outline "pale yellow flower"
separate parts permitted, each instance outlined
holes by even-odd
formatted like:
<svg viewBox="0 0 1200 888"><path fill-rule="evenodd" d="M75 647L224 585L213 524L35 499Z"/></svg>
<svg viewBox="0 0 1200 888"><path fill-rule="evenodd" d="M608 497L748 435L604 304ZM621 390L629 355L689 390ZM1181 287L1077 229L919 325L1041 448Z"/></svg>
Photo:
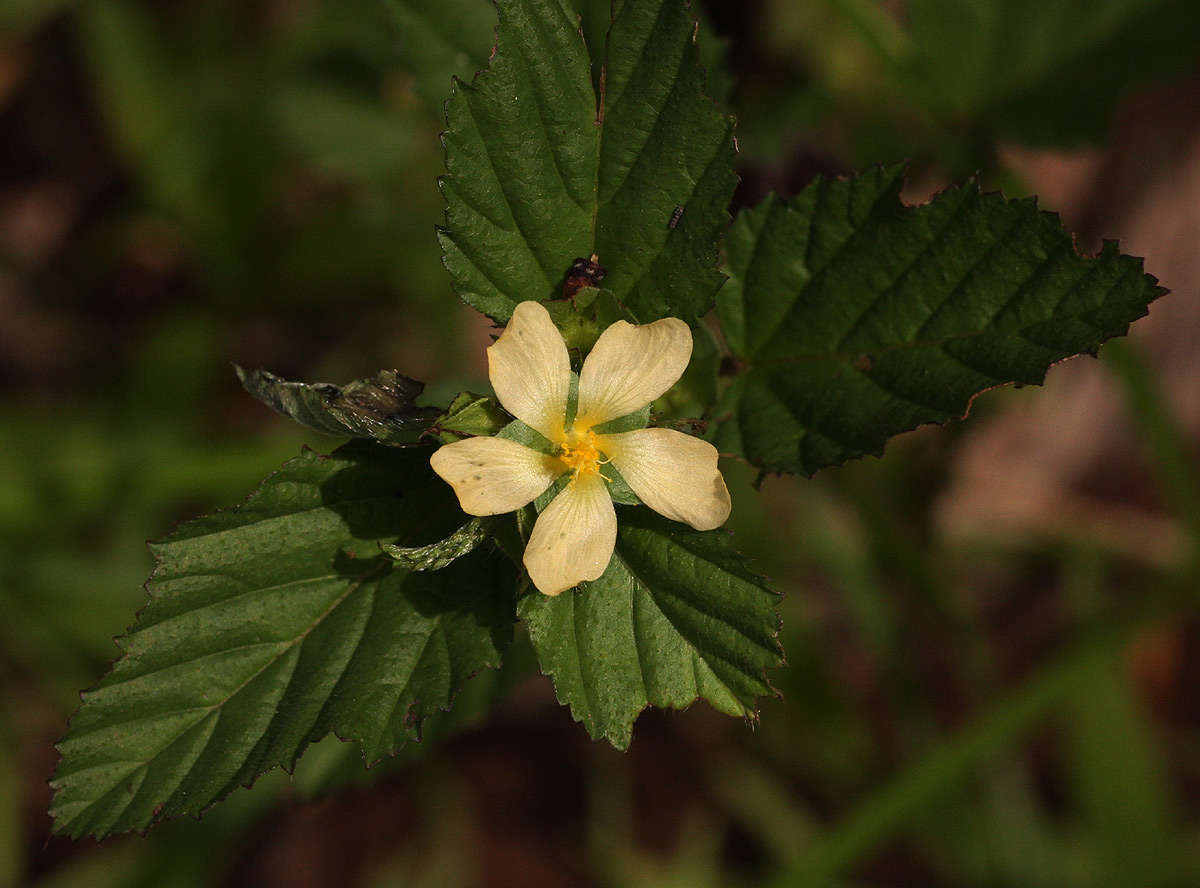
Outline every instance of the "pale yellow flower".
<svg viewBox="0 0 1200 888"><path fill-rule="evenodd" d="M522 559L536 588L549 596L602 576L613 554L618 523L608 488L614 476L606 468L613 465L641 502L666 517L705 531L721 526L730 514L730 498L712 444L677 431L655 427L605 434L594 430L608 422L640 411L675 384L691 359L692 339L687 323L673 317L638 326L620 320L605 330L584 362L579 377L577 410L569 425L567 414L571 375L567 348L548 312L539 302L519 303L505 331L488 350L490 380L504 409L550 441L552 456L503 437L472 437L440 447L431 458L432 469L452 486L465 513L481 516L509 513L533 501L565 473L572 473L568 483L538 516Z"/></svg>

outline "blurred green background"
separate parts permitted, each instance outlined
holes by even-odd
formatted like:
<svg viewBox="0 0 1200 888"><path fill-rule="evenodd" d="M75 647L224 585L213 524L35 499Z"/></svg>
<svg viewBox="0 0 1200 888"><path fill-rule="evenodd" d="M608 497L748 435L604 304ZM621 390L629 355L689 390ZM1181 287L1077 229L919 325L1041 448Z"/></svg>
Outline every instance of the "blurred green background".
<svg viewBox="0 0 1200 888"><path fill-rule="evenodd" d="M275 772L194 820L100 843L49 838L47 781L78 690L95 682L117 652L110 639L132 622L151 563L143 541L202 511L233 504L302 444L334 446L268 412L238 389L229 361L305 380L346 381L389 367L428 381L433 403L464 387L483 388L488 325L454 298L438 258L441 105L452 73L468 76L487 56L495 12L486 0L177 0L0 0L0 826L0 886L644 885L1181 886L1200 884L1200 348L1200 7L1192 0L766 0L703 4L700 39L714 97L739 116L740 206L872 163L911 158L910 201L971 175L1013 197L1038 192L1088 251L1115 237L1171 290L1127 340L1052 370L1047 388L985 394L967 423L902 436L882 459L751 489L754 471L726 460L740 542L781 592L787 666L774 677L786 700L765 702L757 731L705 709L643 715L627 755L587 740L519 640L502 673L475 678L453 714L431 725L427 742L366 773L352 746L329 740L309 751L294 777Z"/></svg>

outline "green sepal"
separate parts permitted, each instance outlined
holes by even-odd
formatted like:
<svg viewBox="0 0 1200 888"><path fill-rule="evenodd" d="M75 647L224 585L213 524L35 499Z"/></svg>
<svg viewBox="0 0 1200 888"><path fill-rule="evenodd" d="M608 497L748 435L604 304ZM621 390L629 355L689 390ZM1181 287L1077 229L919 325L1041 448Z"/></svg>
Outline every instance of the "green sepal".
<svg viewBox="0 0 1200 888"><path fill-rule="evenodd" d="M537 497L533 501L532 505L537 515L540 515L551 502L562 492L572 479L572 473L567 471L553 482L550 486Z"/></svg>
<svg viewBox="0 0 1200 888"><path fill-rule="evenodd" d="M494 436L510 421L508 416L491 397L463 391L453 399L445 412L434 421L431 432L444 442L449 443L469 436Z"/></svg>
<svg viewBox="0 0 1200 888"><path fill-rule="evenodd" d="M643 503L628 484L614 464L609 463L601 466L601 474L605 477L607 490L611 499L617 504L631 506L637 506Z"/></svg>
<svg viewBox="0 0 1200 888"><path fill-rule="evenodd" d="M516 419L512 419L494 436L514 441L531 449L549 455L554 455L558 449L543 435L535 429Z"/></svg>
<svg viewBox="0 0 1200 888"><path fill-rule="evenodd" d="M648 425L651 414L651 407L648 405L641 410L598 424L591 430L597 434L616 434L644 428Z"/></svg>

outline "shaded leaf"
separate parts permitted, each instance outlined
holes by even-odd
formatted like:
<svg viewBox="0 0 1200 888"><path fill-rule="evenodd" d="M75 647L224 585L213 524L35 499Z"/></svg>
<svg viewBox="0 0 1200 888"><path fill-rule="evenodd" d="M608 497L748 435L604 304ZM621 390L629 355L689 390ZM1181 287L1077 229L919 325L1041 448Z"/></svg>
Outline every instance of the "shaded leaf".
<svg viewBox="0 0 1200 888"><path fill-rule="evenodd" d="M242 507L188 522L152 549L158 564L147 586L151 599L121 643L123 656L96 688L86 693L60 749L52 810L56 830L74 836L143 829L164 818L199 812L276 764L291 769L307 745L331 732L359 742L370 761L419 736L421 720L439 707L447 709L462 683L481 668L496 667L513 631L512 573L503 559L481 549L437 573L406 573L378 550L382 541L418 542L432 532L446 532L459 517L451 493L428 467L428 453L351 443L328 457L306 452L269 477Z"/></svg>
<svg viewBox="0 0 1200 888"><path fill-rule="evenodd" d="M558 697L595 738L604 737L619 749L629 746L634 719L647 705L682 708L702 697L721 712L757 720L756 696L774 693L764 670L782 664L775 605L779 597L746 569L727 532L717 531L701 533L640 508L620 508L616 553L602 577L553 598L535 593L522 599L519 607L544 672L552 676Z"/></svg>
<svg viewBox="0 0 1200 888"><path fill-rule="evenodd" d="M414 444L438 415L438 408L416 406L415 401L424 389L424 384L391 370L382 371L370 379L356 381L343 386L324 383L304 383L287 381L264 370L246 371L235 365L235 369L246 391L277 411L312 429L332 435L367 439L390 445Z"/></svg>
<svg viewBox="0 0 1200 888"><path fill-rule="evenodd" d="M715 269L717 241L728 220L726 207L734 186L732 124L702 92L704 80L693 38L695 25L682 0L649 0L619 5L605 47L585 46L574 11L556 0L500 0L497 46L487 68L471 84L457 83L447 106L449 128L444 136L448 174L441 182L447 205L446 226L441 235L445 263L457 290L467 303L502 322L520 301L560 297L565 276L575 260L595 254L608 273L603 283L642 323L669 314L691 320L708 310L722 278ZM603 88L598 99L591 76L593 57L604 62ZM591 36L599 31L587 20L583 30Z"/></svg>
<svg viewBox="0 0 1200 888"><path fill-rule="evenodd" d="M726 339L744 370L726 395L721 446L739 448L750 461L767 470L809 473L862 455L880 453L887 439L921 424L961 418L977 393L1007 383L1040 384L1049 365L1075 354L1094 352L1105 340L1121 334L1163 290L1142 269L1141 260L1123 256L1111 242L1094 258L1079 257L1055 215L1038 210L1033 200L1007 201L972 184L942 192L929 205L906 207L899 201L903 167L890 167L835 181L819 179L788 203L772 197L738 217L727 241L732 278L718 302Z"/></svg>

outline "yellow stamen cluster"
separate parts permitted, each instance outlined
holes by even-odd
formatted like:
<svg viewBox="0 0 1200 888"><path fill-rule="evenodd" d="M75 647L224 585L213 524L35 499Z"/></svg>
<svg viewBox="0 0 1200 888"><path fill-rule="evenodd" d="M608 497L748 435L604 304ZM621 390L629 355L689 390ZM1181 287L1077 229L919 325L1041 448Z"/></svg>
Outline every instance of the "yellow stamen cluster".
<svg viewBox="0 0 1200 888"><path fill-rule="evenodd" d="M601 465L606 464L609 460L603 456L597 447L594 433L589 430L581 433L571 428L565 435L559 449L559 457L573 474L575 478L599 473Z"/></svg>

